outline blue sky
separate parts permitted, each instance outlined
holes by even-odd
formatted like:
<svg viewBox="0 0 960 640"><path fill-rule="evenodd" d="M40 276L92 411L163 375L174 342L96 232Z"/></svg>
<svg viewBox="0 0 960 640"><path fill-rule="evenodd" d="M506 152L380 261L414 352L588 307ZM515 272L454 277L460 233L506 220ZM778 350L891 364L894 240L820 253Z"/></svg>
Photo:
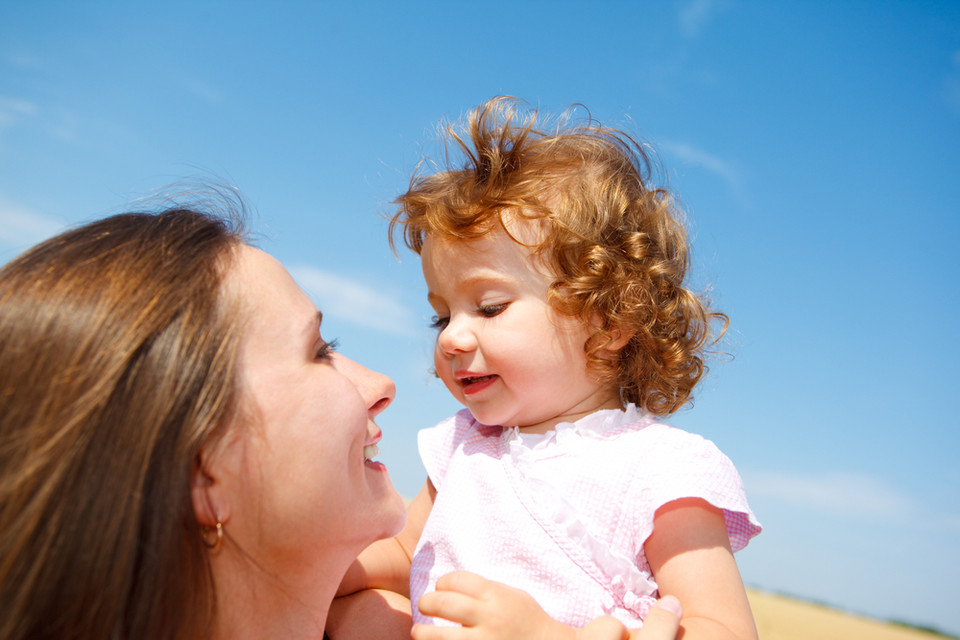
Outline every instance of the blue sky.
<svg viewBox="0 0 960 640"><path fill-rule="evenodd" d="M514 94L550 113L581 102L603 123L625 128L658 148L668 184L680 194L691 218L696 279L733 322L723 347L733 357L716 360L693 408L676 414L671 422L714 439L741 469L752 505L767 530L737 557L747 584L824 601L856 612L932 625L960 635L960 439L954 406L960 339L952 324L960 311L958 240L960 228L960 4L953 2L768 2L728 0L665 2L282 2L66 2L11 0L0 4L0 261L65 226L127 209L132 201L186 178L214 179L237 187L247 198L262 245L285 262L327 315L325 334L341 338L341 351L397 380L399 399L382 418L384 458L400 491L413 495L424 479L414 445L415 433L458 408L429 373L431 346L428 309L415 255L389 253L384 217L422 155L436 155L435 127L497 94Z"/></svg>

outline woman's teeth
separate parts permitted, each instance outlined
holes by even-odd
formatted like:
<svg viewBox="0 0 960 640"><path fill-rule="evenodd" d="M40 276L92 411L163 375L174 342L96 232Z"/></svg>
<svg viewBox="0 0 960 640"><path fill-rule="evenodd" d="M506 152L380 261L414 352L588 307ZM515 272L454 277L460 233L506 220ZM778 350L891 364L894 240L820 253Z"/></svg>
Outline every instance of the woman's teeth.
<svg viewBox="0 0 960 640"><path fill-rule="evenodd" d="M379 455L380 451L376 444L368 445L363 447L363 455L365 460L372 460Z"/></svg>

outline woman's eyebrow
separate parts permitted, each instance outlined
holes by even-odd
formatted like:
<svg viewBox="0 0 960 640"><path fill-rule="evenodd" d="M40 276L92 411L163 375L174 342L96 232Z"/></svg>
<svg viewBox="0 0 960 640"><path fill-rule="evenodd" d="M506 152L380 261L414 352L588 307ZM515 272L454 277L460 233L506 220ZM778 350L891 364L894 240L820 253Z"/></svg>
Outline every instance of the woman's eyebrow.
<svg viewBox="0 0 960 640"><path fill-rule="evenodd" d="M310 337L311 343L320 337L320 328L322 324L323 315L321 311L318 310L311 318L311 319L306 325L305 333Z"/></svg>

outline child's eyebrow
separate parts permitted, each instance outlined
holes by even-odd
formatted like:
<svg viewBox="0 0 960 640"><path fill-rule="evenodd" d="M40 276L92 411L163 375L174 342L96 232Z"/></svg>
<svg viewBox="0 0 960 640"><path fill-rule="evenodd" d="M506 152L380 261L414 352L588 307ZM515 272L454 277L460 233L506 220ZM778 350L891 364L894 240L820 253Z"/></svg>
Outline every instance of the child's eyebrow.
<svg viewBox="0 0 960 640"><path fill-rule="evenodd" d="M458 291L471 289L480 286L493 284L494 285L500 284L504 285L511 282L511 278L505 276L499 272L491 270L468 276L462 280L457 282L456 287ZM438 293L432 290L428 290L427 295L428 302L446 301L444 297Z"/></svg>
<svg viewBox="0 0 960 640"><path fill-rule="evenodd" d="M460 287L465 287L474 286L479 284L496 283L506 283L511 281L511 278L495 270L485 270L469 276L463 279L459 284Z"/></svg>

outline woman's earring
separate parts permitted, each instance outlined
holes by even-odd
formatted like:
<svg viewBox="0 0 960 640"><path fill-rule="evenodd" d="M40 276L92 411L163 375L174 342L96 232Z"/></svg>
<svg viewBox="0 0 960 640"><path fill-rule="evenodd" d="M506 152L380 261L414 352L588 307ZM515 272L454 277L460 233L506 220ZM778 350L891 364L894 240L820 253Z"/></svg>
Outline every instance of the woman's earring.
<svg viewBox="0 0 960 640"><path fill-rule="evenodd" d="M203 543L208 549L215 550L219 548L222 542L224 533L223 530L223 525L218 516L215 527L209 527L205 526L201 528L201 538ZM215 537L211 540L212 535L211 530L215 530Z"/></svg>

